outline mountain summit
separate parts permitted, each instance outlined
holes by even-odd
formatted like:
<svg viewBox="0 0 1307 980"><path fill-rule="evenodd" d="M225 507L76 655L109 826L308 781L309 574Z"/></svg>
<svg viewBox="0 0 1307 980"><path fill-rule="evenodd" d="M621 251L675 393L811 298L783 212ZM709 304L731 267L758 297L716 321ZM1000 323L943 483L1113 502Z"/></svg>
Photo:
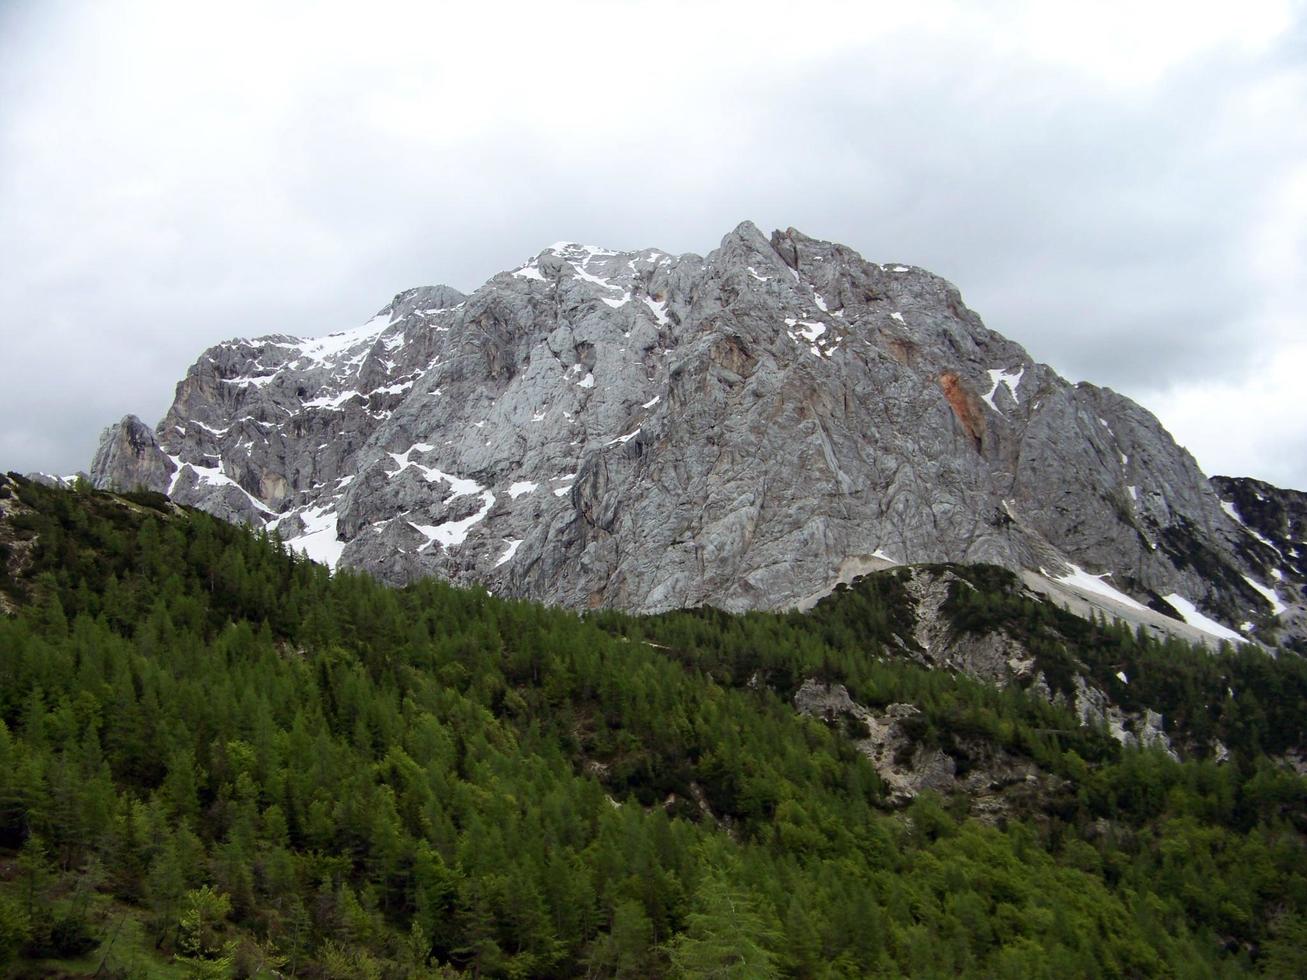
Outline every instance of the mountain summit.
<svg viewBox="0 0 1307 980"><path fill-rule="evenodd" d="M428 574L562 605L653 611L708 604L734 610L802 605L861 572L891 563L988 562L1027 572L1029 582L1154 620L1187 622L1209 636L1303 643L1302 542L1274 542L1244 524L1229 482L1226 502L1153 415L1112 390L1067 381L982 323L951 284L917 267L867 262L851 249L788 230L767 236L745 221L705 257L558 243L465 296L447 285L406 290L360 328L312 340L279 335L223 343L204 352L177 386L174 404L153 432L131 415L105 432L91 472L95 485L154 489L223 517L274 529L308 556L400 584Z"/></svg>

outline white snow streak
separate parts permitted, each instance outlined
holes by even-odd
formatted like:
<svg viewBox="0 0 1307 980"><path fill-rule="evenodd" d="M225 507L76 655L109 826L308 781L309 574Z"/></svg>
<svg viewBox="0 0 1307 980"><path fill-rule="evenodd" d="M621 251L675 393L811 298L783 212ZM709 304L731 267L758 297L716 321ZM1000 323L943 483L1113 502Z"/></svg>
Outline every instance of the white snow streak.
<svg viewBox="0 0 1307 980"><path fill-rule="evenodd" d="M1177 593L1172 593L1162 597L1179 612L1186 623L1219 638L1241 643L1247 642L1245 638L1236 632L1206 616L1190 601Z"/></svg>
<svg viewBox="0 0 1307 980"><path fill-rule="evenodd" d="M391 317L388 312L376 316L358 328L329 335L325 337L300 342L297 346L302 355L319 364L326 362L337 355L371 342L391 324Z"/></svg>
<svg viewBox="0 0 1307 980"><path fill-rule="evenodd" d="M1118 590L1104 580L1107 574L1094 576L1073 563L1068 563L1072 571L1062 576L1050 576L1054 580L1103 597L1109 598L1136 610L1146 610L1144 606L1129 596Z"/></svg>
<svg viewBox="0 0 1307 980"><path fill-rule="evenodd" d="M1250 586L1260 594L1272 605L1274 613L1277 616L1284 612L1286 608L1277 595L1274 590L1257 582L1245 574L1243 578Z"/></svg>
<svg viewBox="0 0 1307 980"><path fill-rule="evenodd" d="M326 565L334 571L346 543L337 537L336 528L337 514L334 508L320 506L307 509L299 515L306 529L303 534L286 542L287 546L297 551L311 560Z"/></svg>
<svg viewBox="0 0 1307 980"><path fill-rule="evenodd" d="M993 410L1002 414L993 400L1000 384L1006 385L1014 401L1018 401L1017 390L1024 373L1024 367L1013 371L1003 368L991 369L987 372L992 380L992 386L989 392L981 397Z"/></svg>
<svg viewBox="0 0 1307 980"><path fill-rule="evenodd" d="M495 503L495 495L487 490L481 493L482 507L475 513L466 518L456 521L450 521L437 525L420 525L410 521L410 525L426 537L427 541L420 550L424 550L437 542L444 548L456 547L465 541L471 527L485 518Z"/></svg>
<svg viewBox="0 0 1307 980"><path fill-rule="evenodd" d="M387 476L391 478L396 477L405 470L411 467L419 471L427 482L444 482L450 485L452 491L446 501L464 495L473 495L487 491L475 481L446 473L435 467L429 467L409 459L409 455L415 451L422 453L431 451L434 447L420 443L412 447L403 454L387 453L399 467L396 471L388 471Z"/></svg>
<svg viewBox="0 0 1307 980"><path fill-rule="evenodd" d="M336 409L353 397L363 397L358 390L347 390L335 396L322 396L303 402L303 408L319 408Z"/></svg>
<svg viewBox="0 0 1307 980"><path fill-rule="evenodd" d="M816 340L824 334L826 330L826 326L821 323L813 321L797 321L800 328L799 333L807 340L811 342Z"/></svg>
<svg viewBox="0 0 1307 980"><path fill-rule="evenodd" d="M664 326L668 324L669 318L666 312L666 302L657 302L651 297L645 296L644 301L645 305L650 309L659 325Z"/></svg>
<svg viewBox="0 0 1307 980"><path fill-rule="evenodd" d="M637 436L641 432L641 427L638 427L629 433L620 436L606 443L606 446L611 446L618 443L624 444Z"/></svg>
<svg viewBox="0 0 1307 980"><path fill-rule="evenodd" d="M518 549L523 542L519 539L511 539L505 538L504 540L508 543L508 547L504 554L496 561L493 567L497 568L511 561L514 557Z"/></svg>

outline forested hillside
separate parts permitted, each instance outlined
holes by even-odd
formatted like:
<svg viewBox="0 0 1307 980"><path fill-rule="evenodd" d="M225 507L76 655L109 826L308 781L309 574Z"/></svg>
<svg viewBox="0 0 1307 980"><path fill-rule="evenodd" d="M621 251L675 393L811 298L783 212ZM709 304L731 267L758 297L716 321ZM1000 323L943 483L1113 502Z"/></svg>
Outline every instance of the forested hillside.
<svg viewBox="0 0 1307 980"><path fill-rule="evenodd" d="M0 962L12 976L221 977L1194 977L1307 975L1307 784L1283 760L1302 756L1307 679L1302 660L1248 651L1211 654L1077 619L1030 598L999 568L963 568L947 609L958 631L1003 629L1021 635L1055 695L1086 668L1098 679L1126 674L1114 698L1163 711L1182 762L1157 749L1129 749L1032 689L996 686L912 662L900 572L870 576L803 615L695 611L645 618L607 612L586 616L424 581L401 590L306 562L273 539L172 504L161 495L55 490L12 476L0 483ZM843 684L861 705L913 704L912 738L964 769L1001 754L1036 772L997 812L975 813L967 794L922 794L898 808L857 741L856 719L816 720L794 710L794 694L808 680Z"/></svg>

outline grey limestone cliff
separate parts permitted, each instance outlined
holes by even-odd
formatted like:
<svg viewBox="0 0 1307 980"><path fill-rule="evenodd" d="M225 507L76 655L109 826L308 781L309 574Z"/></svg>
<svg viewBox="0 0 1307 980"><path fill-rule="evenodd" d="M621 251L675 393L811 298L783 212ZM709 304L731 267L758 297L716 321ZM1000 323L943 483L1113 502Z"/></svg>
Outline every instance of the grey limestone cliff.
<svg viewBox="0 0 1307 980"><path fill-rule="evenodd" d="M981 561L1034 570L1172 613L1208 616L1248 633L1272 636L1292 583L1246 558L1247 533L1194 463L1147 411L1111 390L1068 382L982 323L948 282L913 266L867 262L850 249L789 230L767 237L746 221L705 257L559 243L466 296L443 285L402 292L364 326L310 341L284 335L231 341L206 350L179 384L172 408L152 433L134 417L107 431L91 473L96 485L152 488L224 517L272 527L309 556L402 583L427 574L567 606L657 610L708 603L730 609L785 607L822 593L851 569L888 562Z"/></svg>

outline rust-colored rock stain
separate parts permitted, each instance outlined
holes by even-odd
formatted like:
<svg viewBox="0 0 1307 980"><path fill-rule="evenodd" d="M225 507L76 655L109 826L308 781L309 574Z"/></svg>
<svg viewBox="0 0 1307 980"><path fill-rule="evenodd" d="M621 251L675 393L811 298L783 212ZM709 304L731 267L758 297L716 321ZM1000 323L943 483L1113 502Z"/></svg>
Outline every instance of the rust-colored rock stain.
<svg viewBox="0 0 1307 980"><path fill-rule="evenodd" d="M972 440L977 451L981 451L985 427L985 420L979 398L964 385L959 376L953 372L944 372L938 377L938 382L960 424Z"/></svg>

